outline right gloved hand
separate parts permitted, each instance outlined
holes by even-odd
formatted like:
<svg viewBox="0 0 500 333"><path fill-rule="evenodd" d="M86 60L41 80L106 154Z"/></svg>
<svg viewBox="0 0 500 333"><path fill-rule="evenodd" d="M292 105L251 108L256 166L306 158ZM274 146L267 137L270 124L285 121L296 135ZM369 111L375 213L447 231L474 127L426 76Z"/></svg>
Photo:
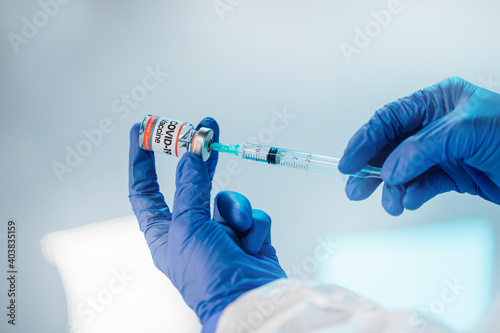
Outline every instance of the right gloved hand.
<svg viewBox="0 0 500 333"><path fill-rule="evenodd" d="M355 173L368 164L382 168L381 173L384 184L382 203L387 212L393 215L399 215L406 209L417 209L424 203L438 194L450 191L473 194L500 205L500 95L472 84L462 79L453 77L389 104L378 110L372 118L356 132L349 142L339 165L339 170L344 173ZM370 196L382 180L350 177L346 186L346 193L351 200L362 200Z"/></svg>

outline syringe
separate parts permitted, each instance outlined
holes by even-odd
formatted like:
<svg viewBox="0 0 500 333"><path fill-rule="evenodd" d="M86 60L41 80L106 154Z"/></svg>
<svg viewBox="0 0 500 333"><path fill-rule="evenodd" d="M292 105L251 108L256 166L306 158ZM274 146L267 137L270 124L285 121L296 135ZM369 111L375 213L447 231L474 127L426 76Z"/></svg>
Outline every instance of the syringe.
<svg viewBox="0 0 500 333"><path fill-rule="evenodd" d="M231 145L219 143L211 143L207 149L236 155L245 160L260 162L308 171L317 171L336 174L339 174L338 167L340 159L338 158L290 150L250 143L246 143L241 145ZM380 168L368 166L351 176L366 178L380 178Z"/></svg>

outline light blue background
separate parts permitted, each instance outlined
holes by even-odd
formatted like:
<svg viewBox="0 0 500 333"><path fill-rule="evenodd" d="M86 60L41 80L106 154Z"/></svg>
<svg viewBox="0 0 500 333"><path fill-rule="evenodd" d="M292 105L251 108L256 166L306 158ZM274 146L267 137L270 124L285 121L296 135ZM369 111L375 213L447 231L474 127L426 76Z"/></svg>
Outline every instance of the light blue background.
<svg viewBox="0 0 500 333"><path fill-rule="evenodd" d="M286 109L296 116L284 130L273 135L272 145L340 157L349 138L378 108L391 101L451 76L460 76L478 85L489 77L500 81L500 47L498 41L500 3L489 1L401 1L402 11L348 64L339 47L342 42L353 43L356 27L362 28L373 19L369 12L386 8L389 1L243 1L221 20L210 1L106 1L72 0L62 8L16 55L7 36L10 32L21 34L22 16L30 18L41 9L37 1L3 0L0 4L0 108L1 115L0 222L14 217L19 225L19 324L11 332L63 332L67 321L65 296L57 270L43 259L38 240L46 233L131 214L128 198L128 134L130 127L148 113L164 115L195 123L205 116L216 117L221 127L221 142L237 143L257 135L270 124L274 109ZM255 207L265 210L273 217L273 239L284 267L289 267L311 254L318 236L338 232L363 231L478 217L498 223L499 207L478 198L454 193L442 195L415 212L406 212L400 217L390 217L381 207L379 190L365 202L351 202L345 197L342 177L242 164L242 174L232 177L225 188L245 193ZM65 174L61 183L52 169L53 161L64 163L67 146L75 148L84 138L82 131L97 128L102 118L109 118L115 126L71 174ZM157 66L169 73L169 77L123 120L110 108L113 101L139 84L147 73L146 68ZM175 159L161 156L157 159L161 187L168 203L172 203ZM219 167L222 171L233 156L222 156ZM5 332L6 324L2 318L0 330Z"/></svg>

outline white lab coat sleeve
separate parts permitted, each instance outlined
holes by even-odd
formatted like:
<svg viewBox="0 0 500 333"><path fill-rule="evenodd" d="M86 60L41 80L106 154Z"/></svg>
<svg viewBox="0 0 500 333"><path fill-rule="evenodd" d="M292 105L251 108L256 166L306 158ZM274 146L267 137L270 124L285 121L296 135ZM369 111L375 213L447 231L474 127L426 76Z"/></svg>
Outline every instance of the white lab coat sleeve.
<svg viewBox="0 0 500 333"><path fill-rule="evenodd" d="M451 333L451 331L438 324L429 321L415 312L389 312L358 295L341 287L333 285L313 286L297 280L280 279L248 292L239 297L224 310L218 322L216 333L334 333Z"/></svg>

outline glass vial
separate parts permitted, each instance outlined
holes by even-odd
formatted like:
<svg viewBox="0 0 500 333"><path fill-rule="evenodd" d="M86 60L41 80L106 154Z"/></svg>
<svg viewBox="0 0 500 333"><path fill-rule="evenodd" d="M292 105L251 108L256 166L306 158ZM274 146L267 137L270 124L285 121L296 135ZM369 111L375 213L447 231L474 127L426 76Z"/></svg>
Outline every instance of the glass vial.
<svg viewBox="0 0 500 333"><path fill-rule="evenodd" d="M142 122L139 133L139 146L143 149L180 157L186 152L190 151L196 154L206 161L210 155L210 147L213 137L213 130L201 127L197 132L192 124L185 122L163 117L152 115L147 115Z"/></svg>

